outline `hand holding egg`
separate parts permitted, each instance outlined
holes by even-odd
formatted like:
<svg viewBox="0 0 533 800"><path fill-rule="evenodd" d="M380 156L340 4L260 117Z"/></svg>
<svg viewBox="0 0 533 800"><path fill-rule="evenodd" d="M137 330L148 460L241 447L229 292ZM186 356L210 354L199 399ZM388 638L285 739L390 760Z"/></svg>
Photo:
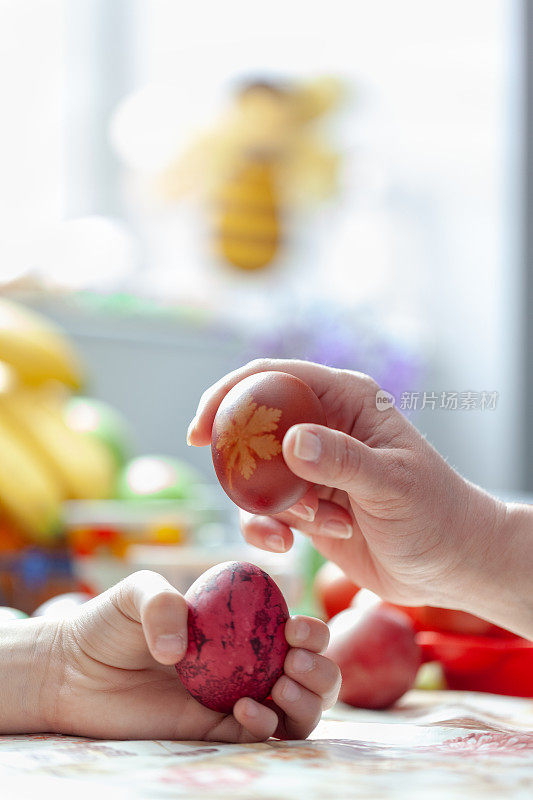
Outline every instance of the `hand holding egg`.
<svg viewBox="0 0 533 800"><path fill-rule="evenodd" d="M305 738L317 724L323 708L333 704L341 687L338 667L319 653L326 648L329 636L324 622L307 617L288 617L283 597L268 575L252 565L231 563L214 568L196 582L186 599L159 574L147 571L135 573L62 619L43 617L22 621L33 643L34 660L30 665L33 684L40 688L36 730L100 738L179 739L254 742L273 736L281 738ZM188 643L188 627L193 635Z"/></svg>

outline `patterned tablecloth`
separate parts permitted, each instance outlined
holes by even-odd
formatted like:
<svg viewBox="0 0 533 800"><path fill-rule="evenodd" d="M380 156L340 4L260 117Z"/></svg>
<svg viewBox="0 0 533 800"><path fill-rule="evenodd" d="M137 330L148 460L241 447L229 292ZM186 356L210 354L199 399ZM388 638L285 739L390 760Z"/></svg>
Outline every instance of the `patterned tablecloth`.
<svg viewBox="0 0 533 800"><path fill-rule="evenodd" d="M414 800L432 798L507 798L533 798L533 701L469 693L443 692L410 692L395 709L387 712L365 712L338 706L327 714L309 740L245 745L159 741L104 741L64 736L0 736L0 800L33 798L117 800L143 798L179 798L216 800L220 798L270 800L365 798L369 799Z"/></svg>

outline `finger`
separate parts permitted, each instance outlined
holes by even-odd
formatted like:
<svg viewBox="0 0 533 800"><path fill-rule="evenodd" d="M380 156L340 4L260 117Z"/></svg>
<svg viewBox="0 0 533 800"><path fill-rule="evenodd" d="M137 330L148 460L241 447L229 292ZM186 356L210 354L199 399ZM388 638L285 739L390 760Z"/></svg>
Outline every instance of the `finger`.
<svg viewBox="0 0 533 800"><path fill-rule="evenodd" d="M202 738L209 741L248 743L263 741L271 737L275 732L279 724L278 716L275 710L265 704L261 704L251 698L241 698L235 703L232 714L226 714L219 721L212 725L203 733Z"/></svg>
<svg viewBox="0 0 533 800"><path fill-rule="evenodd" d="M151 654L160 664L171 665L180 660L185 653L187 646L187 625L188 609L184 598L161 574L144 570L131 575L116 586L115 600L122 613L134 620L141 623L147 644Z"/></svg>
<svg viewBox="0 0 533 800"><path fill-rule="evenodd" d="M329 642L330 634L328 626L321 620L311 617L298 615L290 618L285 626L285 636L288 643L291 647L298 647L318 653L325 651Z"/></svg>
<svg viewBox="0 0 533 800"><path fill-rule="evenodd" d="M257 516L241 511L241 528L245 539L249 544L270 552L287 552L293 546L294 536L290 524L311 537L313 545L326 559L341 563L346 561L346 544L350 546L350 562L355 566L349 577L356 583L360 583L362 575L375 569L370 551L356 520L353 520L353 534L350 539L334 537L330 533L325 536L320 524L323 503L323 519L331 519L332 513L338 516L339 528L342 532L342 525L349 525L345 510L336 504L321 500L315 523L298 522L287 514L277 517Z"/></svg>
<svg viewBox="0 0 533 800"><path fill-rule="evenodd" d="M301 686L318 695L322 698L323 708L331 707L337 698L341 683L341 676L339 668L334 662L324 656L302 649L291 649L287 655L284 667L285 674Z"/></svg>
<svg viewBox="0 0 533 800"><path fill-rule="evenodd" d="M216 412L225 395L238 383L245 378L251 375L267 371L279 371L291 374L307 383L319 398L326 392L331 385L333 376L337 374L336 370L306 361L259 359L249 363L225 376L205 391L200 400L195 416L189 426L187 437L188 443L195 446L205 446L210 442L213 423Z"/></svg>
<svg viewBox="0 0 533 800"><path fill-rule="evenodd" d="M315 518L319 505L319 499L317 493L316 487L312 486L307 491L300 501L285 512L291 515L297 519L312 522Z"/></svg>
<svg viewBox="0 0 533 800"><path fill-rule="evenodd" d="M273 687L271 695L275 704L284 714L275 734L281 738L306 738L319 722L322 711L322 698L307 689L286 675L282 675Z"/></svg>
<svg viewBox="0 0 533 800"><path fill-rule="evenodd" d="M297 475L314 483L343 490L353 495L375 493L388 483L385 462L390 451L370 447L348 434L319 425L299 424L289 429L283 440L283 456L290 469Z"/></svg>
<svg viewBox="0 0 533 800"><path fill-rule="evenodd" d="M282 515L278 515L277 519L292 527L296 528L301 532L311 536L317 536L341 539L348 539L352 537L354 530L354 521L352 516L346 508L327 500L320 500L313 521L306 521L293 516L292 509Z"/></svg>
<svg viewBox="0 0 533 800"><path fill-rule="evenodd" d="M272 517L251 514L243 511L240 515L242 532L247 542L258 548L274 552L287 552L293 544L294 539L291 528L295 528L302 533L313 537L317 536L338 539L349 539L353 535L355 523L351 515L343 506L321 499L313 521L306 521L294 515L292 509Z"/></svg>
<svg viewBox="0 0 533 800"><path fill-rule="evenodd" d="M279 722L278 717L274 710L263 705L251 698L242 698L238 700L233 709L233 715L235 719L242 727L242 731L239 737L239 741L263 741L269 738L274 734Z"/></svg>
<svg viewBox="0 0 533 800"><path fill-rule="evenodd" d="M281 521L273 517L258 515L254 515L247 512L241 511L240 516L241 527L245 540L250 544L264 550L280 553L289 551L292 546L294 541L293 534L289 527Z"/></svg>

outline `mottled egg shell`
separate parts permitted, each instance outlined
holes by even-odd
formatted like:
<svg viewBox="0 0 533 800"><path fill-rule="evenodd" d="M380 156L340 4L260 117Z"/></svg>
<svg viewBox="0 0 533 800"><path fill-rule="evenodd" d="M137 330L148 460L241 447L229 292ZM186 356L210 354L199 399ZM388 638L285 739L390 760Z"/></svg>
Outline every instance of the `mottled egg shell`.
<svg viewBox="0 0 533 800"><path fill-rule="evenodd" d="M302 380L282 372L270 371L256 374L240 381L221 402L214 421L211 448L214 467L222 488L239 507L252 513L263 514L279 513L291 507L303 497L311 484L297 476L287 467L282 454L282 441L288 429L298 423L326 424L325 414L317 396Z"/></svg>
<svg viewBox="0 0 533 800"><path fill-rule="evenodd" d="M247 562L226 562L212 568L199 577L185 595L188 606L188 648L184 658L175 666L183 684L193 697L208 708L221 712L229 713L238 699L246 696L262 702L268 696L275 682L281 676L288 647L284 630L289 614L283 595L271 577L258 567Z"/></svg>

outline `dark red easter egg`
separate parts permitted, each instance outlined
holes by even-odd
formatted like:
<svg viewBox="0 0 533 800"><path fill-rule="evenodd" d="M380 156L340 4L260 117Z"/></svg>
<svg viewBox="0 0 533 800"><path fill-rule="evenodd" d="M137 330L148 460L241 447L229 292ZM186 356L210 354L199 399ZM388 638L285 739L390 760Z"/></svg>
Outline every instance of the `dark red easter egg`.
<svg viewBox="0 0 533 800"><path fill-rule="evenodd" d="M276 514L288 509L303 497L311 484L297 476L287 467L282 454L282 441L288 429L298 423L326 424L325 414L318 397L302 380L283 372L269 371L247 377L230 390L220 405L214 421L211 446L213 462L217 476L225 492L241 508L255 514Z"/></svg>
<svg viewBox="0 0 533 800"><path fill-rule="evenodd" d="M188 647L185 657L175 666L183 684L193 697L208 708L225 713L231 712L236 701L243 697L250 697L260 702L268 697L274 684L281 675L288 648L284 629L289 615L284 597L272 578L257 566L246 562L225 562L212 568L199 577L185 595L188 606Z"/></svg>

